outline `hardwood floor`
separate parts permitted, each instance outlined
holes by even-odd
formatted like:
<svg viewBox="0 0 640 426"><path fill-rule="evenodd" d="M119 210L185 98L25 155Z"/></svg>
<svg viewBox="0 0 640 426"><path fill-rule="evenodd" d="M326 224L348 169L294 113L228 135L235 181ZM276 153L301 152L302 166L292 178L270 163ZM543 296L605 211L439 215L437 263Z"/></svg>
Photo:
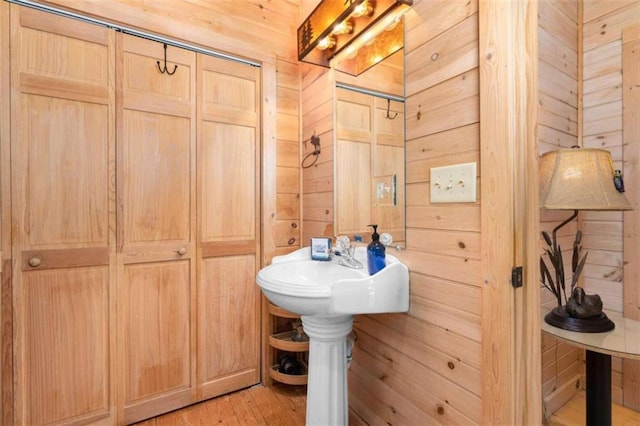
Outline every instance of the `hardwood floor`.
<svg viewBox="0 0 640 426"><path fill-rule="evenodd" d="M306 387L300 386L288 386L275 383L269 388L259 385L196 404L186 408L179 410L135 424L139 426L184 426L199 425L204 426L217 425L252 426L256 425L279 426L305 426L306 404ZM349 426L368 426L365 422L354 413L349 412Z"/></svg>
<svg viewBox="0 0 640 426"><path fill-rule="evenodd" d="M548 426L581 426L586 424L585 401L586 397L585 392L580 392L549 418L544 424ZM612 425L621 426L625 426L640 425L640 413L616 404L612 404Z"/></svg>

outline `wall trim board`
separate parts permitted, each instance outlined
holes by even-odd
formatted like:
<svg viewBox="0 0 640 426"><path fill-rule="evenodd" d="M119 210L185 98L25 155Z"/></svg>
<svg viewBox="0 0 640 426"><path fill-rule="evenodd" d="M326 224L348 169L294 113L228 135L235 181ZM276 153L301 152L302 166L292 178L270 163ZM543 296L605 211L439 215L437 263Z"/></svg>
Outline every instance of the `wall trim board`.
<svg viewBox="0 0 640 426"><path fill-rule="evenodd" d="M482 303L483 405L482 424L541 424L541 391L539 293L537 274L539 217L537 191L526 190L538 186L536 139L537 115L538 1L507 2L496 0L487 0L479 3L480 110L482 190L481 221L483 299ZM513 289L510 280L512 266L525 266L524 287Z"/></svg>

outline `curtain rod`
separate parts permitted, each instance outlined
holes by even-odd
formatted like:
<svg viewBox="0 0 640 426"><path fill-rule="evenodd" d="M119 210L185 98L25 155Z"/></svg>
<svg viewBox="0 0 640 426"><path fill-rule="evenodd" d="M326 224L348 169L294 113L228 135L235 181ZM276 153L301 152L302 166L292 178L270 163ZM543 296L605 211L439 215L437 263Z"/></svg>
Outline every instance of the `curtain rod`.
<svg viewBox="0 0 640 426"><path fill-rule="evenodd" d="M90 17L65 10L41 4L37 2L29 0L5 0L7 2L70 18L76 19L85 22L99 25L132 35L169 45L205 54L246 64L257 67L261 67L260 63L235 56L222 53L210 50L187 43L164 37L154 34Z"/></svg>
<svg viewBox="0 0 640 426"><path fill-rule="evenodd" d="M359 87L337 82L335 87L357 92L360 93L374 96L403 103L405 102L405 98L403 97L393 95L369 89Z"/></svg>

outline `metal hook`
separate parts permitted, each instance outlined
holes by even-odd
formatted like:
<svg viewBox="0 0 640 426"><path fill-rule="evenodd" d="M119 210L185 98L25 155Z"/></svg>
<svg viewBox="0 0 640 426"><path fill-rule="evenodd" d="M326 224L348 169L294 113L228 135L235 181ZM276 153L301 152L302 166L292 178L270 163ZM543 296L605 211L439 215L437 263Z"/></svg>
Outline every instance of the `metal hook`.
<svg viewBox="0 0 640 426"><path fill-rule="evenodd" d="M157 65L160 72L163 73L167 73L168 75L172 75L176 72L177 68L177 65L174 65L174 69L170 72L167 67L167 45L165 42L164 47L164 68L161 67L160 61L157 61Z"/></svg>
<svg viewBox="0 0 640 426"><path fill-rule="evenodd" d="M390 114L390 99L387 99L387 110L385 118L392 120L396 118L398 114L396 111L392 117Z"/></svg>

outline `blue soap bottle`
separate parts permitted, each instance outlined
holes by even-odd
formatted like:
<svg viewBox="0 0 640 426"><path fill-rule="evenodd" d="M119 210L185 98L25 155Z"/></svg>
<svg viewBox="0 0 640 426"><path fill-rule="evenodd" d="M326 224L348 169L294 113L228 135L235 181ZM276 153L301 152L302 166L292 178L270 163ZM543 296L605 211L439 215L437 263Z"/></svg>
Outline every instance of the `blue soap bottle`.
<svg viewBox="0 0 640 426"><path fill-rule="evenodd" d="M385 247L379 240L379 235L377 232L377 224L369 225L369 226L373 227L374 231L372 235L372 240L367 247L367 256L368 270L371 276L381 270L386 266L385 255Z"/></svg>

